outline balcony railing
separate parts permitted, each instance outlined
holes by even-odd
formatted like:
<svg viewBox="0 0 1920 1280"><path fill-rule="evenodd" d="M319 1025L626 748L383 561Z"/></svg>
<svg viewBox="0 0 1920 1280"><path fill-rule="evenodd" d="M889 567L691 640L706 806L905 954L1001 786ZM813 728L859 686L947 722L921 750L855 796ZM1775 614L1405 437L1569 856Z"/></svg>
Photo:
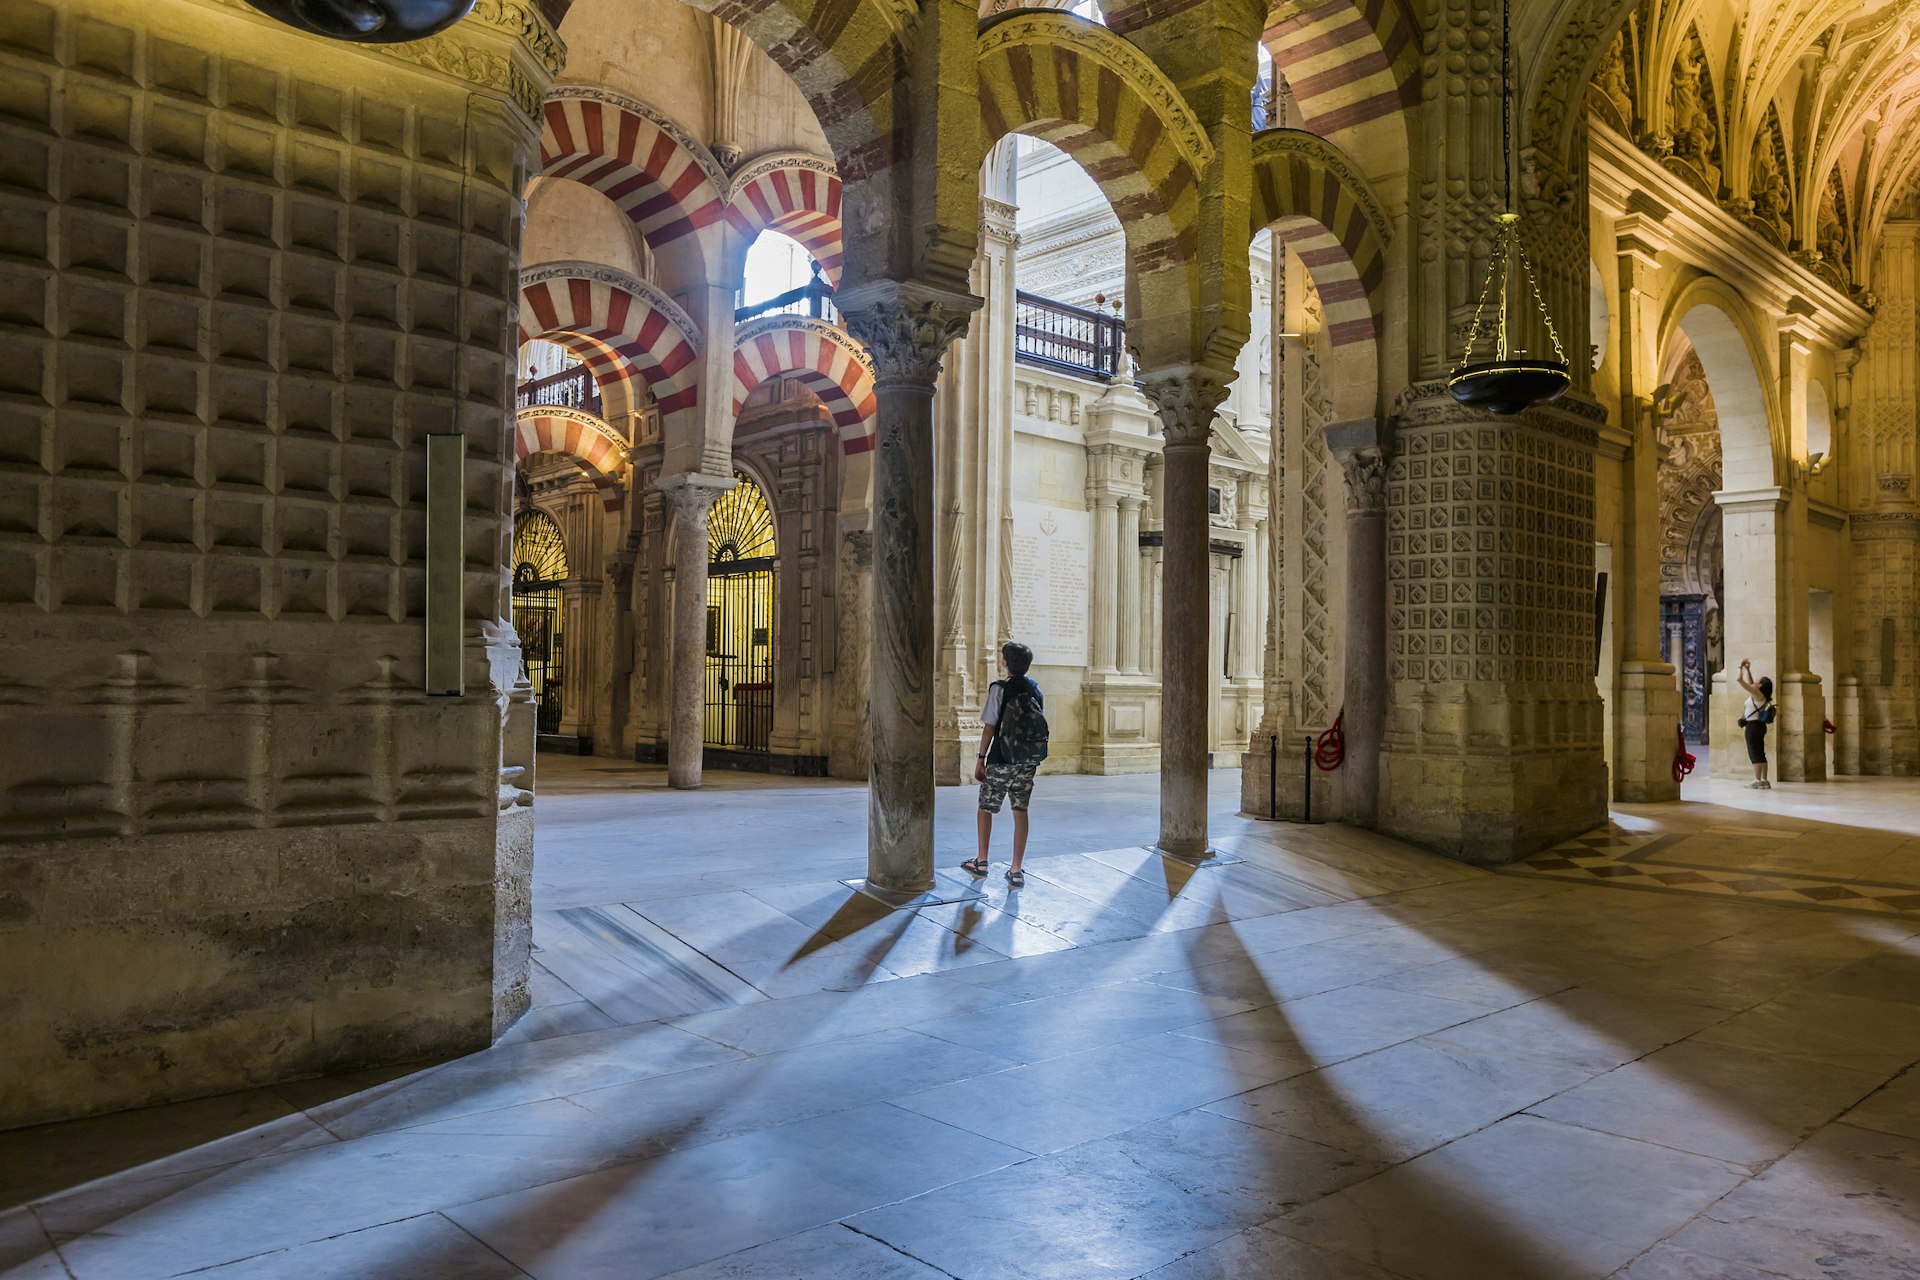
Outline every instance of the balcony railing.
<svg viewBox="0 0 1920 1280"><path fill-rule="evenodd" d="M758 317L775 314L787 314L808 317L836 325L841 325L841 318L833 302L835 290L817 275L807 284L754 305L735 308L735 323L740 324Z"/></svg>
<svg viewBox="0 0 1920 1280"><path fill-rule="evenodd" d="M1125 323L1119 316L1071 305L1022 291L1016 294L1015 353L1017 361L1080 377L1110 381L1116 373L1125 338Z"/></svg>
<svg viewBox="0 0 1920 1280"><path fill-rule="evenodd" d="M584 365L575 365L555 374L519 384L515 405L522 408L532 405L573 408L604 417L598 382Z"/></svg>

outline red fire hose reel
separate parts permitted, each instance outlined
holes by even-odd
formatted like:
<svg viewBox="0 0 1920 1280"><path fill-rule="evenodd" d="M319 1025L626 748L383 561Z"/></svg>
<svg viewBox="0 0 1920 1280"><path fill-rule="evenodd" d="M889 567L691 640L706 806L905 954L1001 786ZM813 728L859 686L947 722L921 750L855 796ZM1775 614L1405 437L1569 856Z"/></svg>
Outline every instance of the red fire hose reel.
<svg viewBox="0 0 1920 1280"><path fill-rule="evenodd" d="M1688 752L1683 728L1676 726L1676 734L1678 742L1677 749L1672 762L1672 774L1676 783L1682 782L1694 770L1696 763L1696 757Z"/></svg>
<svg viewBox="0 0 1920 1280"><path fill-rule="evenodd" d="M1344 708L1330 727L1320 734L1315 744L1313 755L1315 765L1322 771L1332 771L1343 765L1345 748L1343 724L1344 718Z"/></svg>

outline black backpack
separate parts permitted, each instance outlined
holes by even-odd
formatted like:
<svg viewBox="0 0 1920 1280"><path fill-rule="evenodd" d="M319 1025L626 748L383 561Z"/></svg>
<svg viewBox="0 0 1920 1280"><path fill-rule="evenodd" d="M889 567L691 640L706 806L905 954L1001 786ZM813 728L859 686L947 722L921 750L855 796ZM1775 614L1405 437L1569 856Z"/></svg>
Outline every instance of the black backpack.
<svg viewBox="0 0 1920 1280"><path fill-rule="evenodd" d="M1020 766L1037 766L1048 757L1049 726L1042 708L1043 697L1037 686L1027 677L1016 677L1002 682L1002 704L994 744L1005 758L1004 762Z"/></svg>

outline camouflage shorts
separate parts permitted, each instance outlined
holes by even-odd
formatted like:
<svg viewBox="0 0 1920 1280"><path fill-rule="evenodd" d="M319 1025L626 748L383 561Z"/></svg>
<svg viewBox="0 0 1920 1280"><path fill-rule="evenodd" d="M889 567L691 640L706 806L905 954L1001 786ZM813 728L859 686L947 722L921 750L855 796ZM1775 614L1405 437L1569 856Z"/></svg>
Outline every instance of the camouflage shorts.
<svg viewBox="0 0 1920 1280"><path fill-rule="evenodd" d="M1026 812L1033 789L1036 765L986 764L985 769L985 780L980 787L978 804L979 808L990 813L999 813L1003 800L1010 799L1013 811Z"/></svg>

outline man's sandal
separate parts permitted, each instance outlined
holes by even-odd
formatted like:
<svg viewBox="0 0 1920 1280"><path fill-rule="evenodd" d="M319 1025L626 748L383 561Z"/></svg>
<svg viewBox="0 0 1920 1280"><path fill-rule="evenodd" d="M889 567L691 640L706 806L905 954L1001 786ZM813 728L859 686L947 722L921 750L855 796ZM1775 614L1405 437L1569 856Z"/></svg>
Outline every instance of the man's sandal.
<svg viewBox="0 0 1920 1280"><path fill-rule="evenodd" d="M1020 870L1010 870L1005 873L1005 878L1011 887L1015 889L1023 888L1025 883L1025 873Z"/></svg>
<svg viewBox="0 0 1920 1280"><path fill-rule="evenodd" d="M976 858L965 861L960 864L961 868L977 878L983 878L988 874L989 865L986 859Z"/></svg>

